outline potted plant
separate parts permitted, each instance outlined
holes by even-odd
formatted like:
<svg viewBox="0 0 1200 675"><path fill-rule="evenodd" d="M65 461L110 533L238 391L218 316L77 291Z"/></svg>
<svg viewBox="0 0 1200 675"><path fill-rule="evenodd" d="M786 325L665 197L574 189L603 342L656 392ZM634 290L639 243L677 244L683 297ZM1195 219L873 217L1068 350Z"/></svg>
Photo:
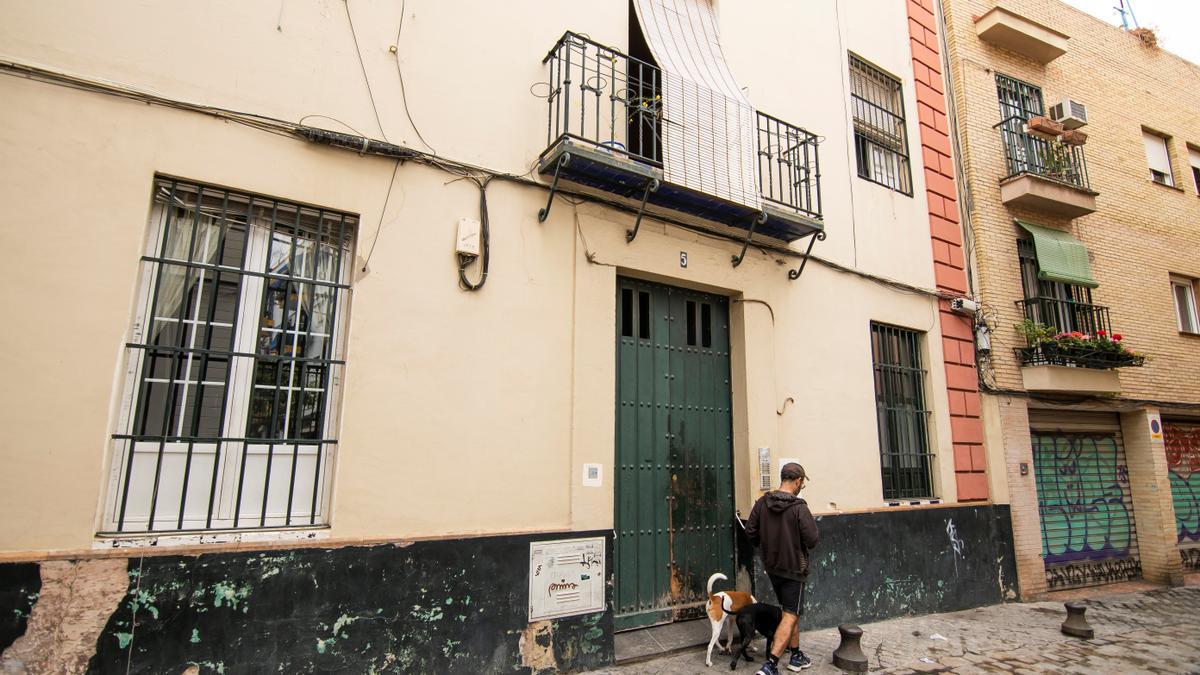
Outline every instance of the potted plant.
<svg viewBox="0 0 1200 675"><path fill-rule="evenodd" d="M1070 182L1074 181L1074 168L1071 148L1060 140L1056 139L1044 145L1043 153L1043 164L1046 176L1053 178Z"/></svg>
<svg viewBox="0 0 1200 675"><path fill-rule="evenodd" d="M1025 338L1029 347L1018 349L1024 362L1038 361L1056 365L1072 365L1091 368L1112 368L1143 365L1148 356L1134 351L1123 344L1124 336L1101 329L1092 334L1079 331L1061 332L1052 327L1027 319L1015 326L1018 333Z"/></svg>

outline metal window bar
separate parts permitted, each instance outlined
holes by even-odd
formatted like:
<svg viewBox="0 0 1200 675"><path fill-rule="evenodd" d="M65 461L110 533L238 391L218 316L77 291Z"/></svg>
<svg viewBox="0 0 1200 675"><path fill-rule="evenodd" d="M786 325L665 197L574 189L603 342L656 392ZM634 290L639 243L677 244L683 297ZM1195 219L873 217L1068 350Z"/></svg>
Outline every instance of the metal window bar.
<svg viewBox="0 0 1200 675"><path fill-rule="evenodd" d="M1092 334L1099 330L1111 331L1111 324L1107 308L1093 304L1091 289L1077 285L1040 279L1036 253L1033 242L1023 236L1017 240L1024 299L1017 302L1025 318L1052 328L1059 332L1077 331Z"/></svg>
<svg viewBox="0 0 1200 675"><path fill-rule="evenodd" d="M347 290L343 258L350 250L356 218L349 215L164 177L155 182L155 200L163 217L154 225L161 240L155 255L141 258L152 281L143 330L126 346L138 373L126 416L130 427L113 435L114 446L124 449L112 513L116 533L181 531L318 524L318 500L329 446L338 442L324 437L333 368L345 365L335 341L338 306L344 303ZM272 475L270 467L280 445L279 457L291 459L284 514L268 516ZM301 448L316 449L310 507L305 515L294 513ZM240 314L248 293L261 286L259 323L246 325ZM243 492L248 482L264 496L252 525L245 522ZM271 294L281 288L285 290L282 315L293 319L276 329L267 308ZM250 445L267 445L267 471L248 477ZM267 231L267 252L260 268L252 268L255 231ZM255 419L255 404L263 392L273 400L265 421ZM249 372L250 397L242 401L234 372ZM235 470L236 499L229 500L222 476ZM171 511L167 492L178 493L178 509L167 522L159 510ZM231 405L247 405L245 429L233 429L232 420L243 418ZM250 330L254 351L238 349L239 336ZM190 500L205 498L207 502L200 514L189 510ZM135 458L146 455L153 446L153 472ZM182 469L166 466L182 453ZM288 246L286 256L274 255L279 244Z"/></svg>
<svg viewBox="0 0 1200 675"><path fill-rule="evenodd" d="M872 322L871 326L873 362L884 499L911 499L932 497L931 459L933 455L929 450L928 420L930 412L926 409L924 385L925 373L920 359L920 332Z"/></svg>
<svg viewBox="0 0 1200 675"><path fill-rule="evenodd" d="M1019 258L1021 267L1022 283L1025 298L1038 297L1048 297L1057 299L1068 300L1084 304L1092 304L1092 298L1091 289L1083 286L1054 281L1039 279L1040 269L1038 264L1036 250L1032 240L1026 237L1022 237L1017 240Z"/></svg>
<svg viewBox="0 0 1200 675"><path fill-rule="evenodd" d="M1090 189L1085 154L1082 146L1070 146L1026 133L1026 124L1031 117L1045 115L1042 90L1037 86L997 73L996 82L1001 121L993 127L1000 129L1006 159L1007 173L1006 178L1024 173L1034 174L1085 189Z"/></svg>
<svg viewBox="0 0 1200 675"><path fill-rule="evenodd" d="M794 126L762 112L757 112L758 185L760 194L764 199L800 211L817 218L821 217L820 173L818 154L818 137L805 129Z"/></svg>
<svg viewBox="0 0 1200 675"><path fill-rule="evenodd" d="M655 66L571 32L566 32L542 60L549 73L547 147L565 138L593 145L601 149L657 166L662 164L661 126L662 122L662 72Z"/></svg>
<svg viewBox="0 0 1200 675"><path fill-rule="evenodd" d="M1044 115L1044 105L1042 91L1038 86L998 73L996 77L997 91L1001 115L1004 119L1017 118L1023 123L1028 121L1030 117Z"/></svg>
<svg viewBox="0 0 1200 675"><path fill-rule="evenodd" d="M901 84L899 80L871 65L851 53L849 59L851 87L851 99L854 121L856 163L859 177L911 196L912 192L910 159L908 153L906 130Z"/></svg>
<svg viewBox="0 0 1200 675"><path fill-rule="evenodd" d="M1107 307L1061 298L1040 296L1027 298L1017 302L1026 318L1050 327L1061 333L1077 331L1086 334L1093 335L1102 330L1111 334L1111 321L1109 311Z"/></svg>
<svg viewBox="0 0 1200 675"><path fill-rule="evenodd" d="M724 172L737 172L741 166L728 157L724 147L733 137L756 143L759 197L817 218L821 217L820 174L816 135L763 113L757 113L753 130L748 109L744 120L735 113L739 104L687 80L677 81L678 111L698 128L683 128L684 120L664 119L664 74L654 65L570 31L564 34L542 60L548 72L547 109L547 151L566 139L660 168L664 164L663 126L671 123L688 145L671 161L676 173L687 184L702 183L706 192L721 194L725 180L718 177ZM757 198L738 189L727 188L744 200ZM716 157L714 167L697 161L704 157ZM746 180L746 192L752 187Z"/></svg>
<svg viewBox="0 0 1200 675"><path fill-rule="evenodd" d="M1008 117L993 127L1000 130L1005 153L1007 172L1006 178L1022 174L1033 174L1083 189L1090 189L1085 153L1082 146L1073 146L1035 136L1024 131L1025 121L1018 117Z"/></svg>
<svg viewBox="0 0 1200 675"><path fill-rule="evenodd" d="M1016 302L1026 319L1052 327L1057 332L1069 332L1076 331L1092 336L1102 330L1110 334L1113 330L1108 307L1068 299L1041 296L1028 298ZM1031 345L1024 348L1016 348L1021 365L1052 365L1094 367L1111 367L1116 364L1105 357L1098 358L1094 355L1071 353L1049 348L1045 345ZM1140 360L1136 364L1132 360L1127 364L1123 362L1119 365L1140 365Z"/></svg>

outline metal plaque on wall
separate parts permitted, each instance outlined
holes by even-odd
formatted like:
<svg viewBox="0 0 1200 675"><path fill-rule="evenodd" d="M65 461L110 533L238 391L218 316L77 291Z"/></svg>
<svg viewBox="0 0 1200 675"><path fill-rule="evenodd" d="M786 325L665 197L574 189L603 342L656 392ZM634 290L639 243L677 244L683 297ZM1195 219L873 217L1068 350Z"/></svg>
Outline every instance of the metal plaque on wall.
<svg viewBox="0 0 1200 675"><path fill-rule="evenodd" d="M603 538L582 539L530 542L529 620L533 621L601 611L605 610L605 543Z"/></svg>

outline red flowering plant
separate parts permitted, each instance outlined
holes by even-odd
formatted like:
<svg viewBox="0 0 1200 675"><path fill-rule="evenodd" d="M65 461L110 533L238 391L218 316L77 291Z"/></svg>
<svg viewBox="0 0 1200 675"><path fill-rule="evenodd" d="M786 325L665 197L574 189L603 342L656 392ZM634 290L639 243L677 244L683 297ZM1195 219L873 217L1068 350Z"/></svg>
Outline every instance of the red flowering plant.
<svg viewBox="0 0 1200 675"><path fill-rule="evenodd" d="M1025 337L1030 346L1021 352L1026 360L1035 360L1060 365L1073 365L1095 368L1108 368L1143 365L1147 355L1134 351L1124 344L1122 335L1101 329L1089 334L1081 331L1059 332L1053 328L1027 319L1016 326L1018 333Z"/></svg>

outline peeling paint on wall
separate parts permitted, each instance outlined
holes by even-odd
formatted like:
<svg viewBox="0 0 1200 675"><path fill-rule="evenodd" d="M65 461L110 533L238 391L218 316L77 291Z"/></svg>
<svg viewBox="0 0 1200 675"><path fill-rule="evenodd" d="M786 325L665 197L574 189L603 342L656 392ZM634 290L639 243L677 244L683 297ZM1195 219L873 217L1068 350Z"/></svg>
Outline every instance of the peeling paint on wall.
<svg viewBox="0 0 1200 675"><path fill-rule="evenodd" d="M552 625L549 619L532 623L521 634L518 646L521 656L521 664L535 673L556 669L553 649L552 638Z"/></svg>
<svg viewBox="0 0 1200 675"><path fill-rule="evenodd" d="M126 560L91 560L78 562L56 561L40 563L41 590L29 616L27 631L0 655L0 672L78 673L83 671L95 650L98 636L127 590Z"/></svg>
<svg viewBox="0 0 1200 675"><path fill-rule="evenodd" d="M528 543L549 537L514 536L364 547L152 557L116 562L115 595L86 655L88 673L183 673L299 672L409 673L467 669L471 672L539 673L591 669L613 662L612 614L603 612L528 624Z"/></svg>

